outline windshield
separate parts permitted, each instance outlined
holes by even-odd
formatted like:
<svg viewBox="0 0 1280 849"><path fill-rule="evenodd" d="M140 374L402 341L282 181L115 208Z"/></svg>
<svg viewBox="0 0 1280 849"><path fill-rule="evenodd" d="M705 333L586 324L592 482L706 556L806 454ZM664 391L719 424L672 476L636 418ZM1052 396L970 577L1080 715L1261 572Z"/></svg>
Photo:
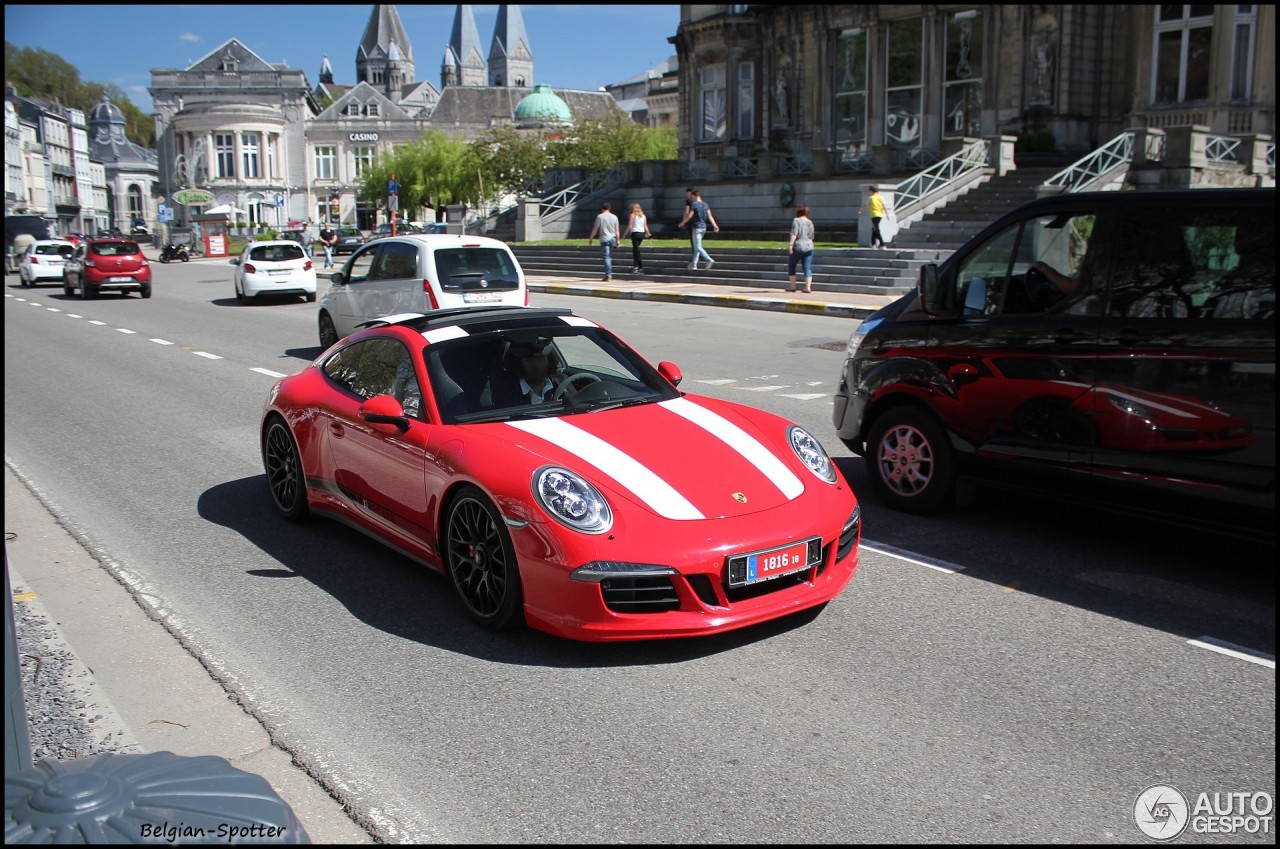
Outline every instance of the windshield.
<svg viewBox="0 0 1280 849"><path fill-rule="evenodd" d="M547 325L481 332L428 345L424 354L437 406L445 424L475 423L598 412L619 407L672 399L681 396L655 369L609 332L595 326Z"/></svg>

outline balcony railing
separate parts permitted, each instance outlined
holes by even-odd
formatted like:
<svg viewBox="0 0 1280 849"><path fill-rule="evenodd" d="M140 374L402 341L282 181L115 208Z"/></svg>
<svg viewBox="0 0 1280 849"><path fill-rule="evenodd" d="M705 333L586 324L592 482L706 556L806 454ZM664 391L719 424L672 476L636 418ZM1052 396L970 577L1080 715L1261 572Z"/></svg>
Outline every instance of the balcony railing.
<svg viewBox="0 0 1280 849"><path fill-rule="evenodd" d="M778 154L775 158L775 172L781 176L796 176L810 174L813 170L813 161L812 156Z"/></svg>
<svg viewBox="0 0 1280 849"><path fill-rule="evenodd" d="M1206 159L1216 164L1236 164L1241 141L1239 138L1217 135L1206 135L1205 151Z"/></svg>
<svg viewBox="0 0 1280 849"><path fill-rule="evenodd" d="M729 174L730 178L753 178L759 176L759 161L755 158L740 157L730 161Z"/></svg>

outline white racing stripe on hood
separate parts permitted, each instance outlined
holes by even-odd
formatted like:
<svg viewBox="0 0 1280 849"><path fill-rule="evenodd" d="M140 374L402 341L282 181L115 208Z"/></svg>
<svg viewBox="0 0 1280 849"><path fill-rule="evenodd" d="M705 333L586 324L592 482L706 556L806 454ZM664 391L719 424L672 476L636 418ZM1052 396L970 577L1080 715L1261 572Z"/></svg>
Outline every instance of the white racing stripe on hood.
<svg viewBox="0 0 1280 849"><path fill-rule="evenodd" d="M774 483L788 500L798 497L804 490L804 483L791 472L775 454L735 424L716 413L686 399L681 398L660 402L661 406L699 426L720 439L739 453Z"/></svg>
<svg viewBox="0 0 1280 849"><path fill-rule="evenodd" d="M693 520L706 518L688 500L653 472L620 450L595 436L562 420L548 418L532 420L506 422L511 426L552 443L573 454L615 480L661 516L675 520Z"/></svg>

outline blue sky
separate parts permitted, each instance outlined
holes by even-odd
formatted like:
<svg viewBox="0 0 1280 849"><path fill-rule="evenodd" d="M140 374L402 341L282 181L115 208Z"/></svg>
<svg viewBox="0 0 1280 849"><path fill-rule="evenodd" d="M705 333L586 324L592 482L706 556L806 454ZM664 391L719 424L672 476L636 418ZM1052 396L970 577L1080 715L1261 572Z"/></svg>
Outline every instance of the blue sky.
<svg viewBox="0 0 1280 849"><path fill-rule="evenodd" d="M78 70L83 81L117 84L141 110L150 113L152 106L148 89L152 68L184 68L234 36L267 61L301 69L314 87L323 57L328 54L338 84L354 84L356 48L370 16L373 5L100 5L5 5L5 40L18 47L40 48L60 56ZM561 88L592 90L640 74L676 53L667 41L679 25L679 5L597 4L593 5L520 5L534 60L534 82ZM441 63L451 31L456 5L402 5L396 7L413 49L416 78L439 85ZM472 5L483 52L487 58L498 9L496 5Z"/></svg>

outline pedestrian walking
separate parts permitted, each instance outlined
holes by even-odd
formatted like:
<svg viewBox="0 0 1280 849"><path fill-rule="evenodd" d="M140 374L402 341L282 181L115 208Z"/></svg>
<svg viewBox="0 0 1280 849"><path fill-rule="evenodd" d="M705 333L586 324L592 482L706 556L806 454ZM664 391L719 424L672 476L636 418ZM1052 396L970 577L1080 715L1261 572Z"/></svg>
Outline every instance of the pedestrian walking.
<svg viewBox="0 0 1280 849"><path fill-rule="evenodd" d="M718 233L720 229L707 203L703 201L699 191L693 188L691 202L685 213L680 225L691 224L693 252L688 268L697 269L698 258L705 258L708 271L714 264L714 259L709 256L702 245L708 226L712 227L714 232Z"/></svg>
<svg viewBox="0 0 1280 849"><path fill-rule="evenodd" d="M797 291L797 269L802 266L805 284L804 293L811 293L812 281L812 262L814 251L814 243L815 229L813 221L808 217L809 208L805 205L800 205L797 209L791 227L788 262L789 292Z"/></svg>
<svg viewBox="0 0 1280 849"><path fill-rule="evenodd" d="M870 186L869 191L869 197L866 203L858 208L860 215L866 207L869 211L872 231L871 248L885 249L885 242L880 229L881 222L886 213L886 206L877 186Z"/></svg>
<svg viewBox="0 0 1280 849"><path fill-rule="evenodd" d="M612 249L618 245L619 227L619 221L616 215L611 212L611 206L610 202L603 202L600 214L597 217L588 238L588 242L596 238L598 232L601 247L604 270L603 280L607 282L612 279Z"/></svg>
<svg viewBox="0 0 1280 849"><path fill-rule="evenodd" d="M333 247L337 244L338 238L336 233L326 221L320 232L320 240L323 246L325 255L325 260L324 269L333 268Z"/></svg>
<svg viewBox="0 0 1280 849"><path fill-rule="evenodd" d="M647 222L647 218L640 204L632 203L627 229L631 239L633 251L633 260L632 273L644 273L640 247L644 239L651 238L651 232Z"/></svg>
<svg viewBox="0 0 1280 849"><path fill-rule="evenodd" d="M686 199L684 213L678 228L684 228L685 224L689 217L689 211L693 202L694 196L698 191L695 187L688 187L686 190ZM691 248L693 245L693 232L691 227L688 232Z"/></svg>
<svg viewBox="0 0 1280 849"><path fill-rule="evenodd" d="M308 258L314 258L314 246L317 239L317 230L314 222L308 219L304 229L303 239Z"/></svg>

